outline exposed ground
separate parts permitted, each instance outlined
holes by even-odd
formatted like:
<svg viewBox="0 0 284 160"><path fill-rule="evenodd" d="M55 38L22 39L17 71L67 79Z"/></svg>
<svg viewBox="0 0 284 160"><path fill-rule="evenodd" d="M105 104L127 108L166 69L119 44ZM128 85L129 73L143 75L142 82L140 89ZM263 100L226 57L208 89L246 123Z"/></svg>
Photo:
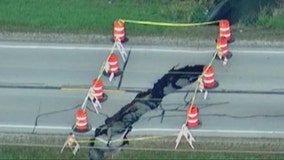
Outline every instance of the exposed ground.
<svg viewBox="0 0 284 160"><path fill-rule="evenodd" d="M126 37L130 40L126 43L129 45L157 45L164 46L187 47L206 47L214 45L214 41L218 34L218 26L210 26L212 27L200 28L191 28L192 32L189 30L188 36L178 37L171 37L164 35L158 36L160 37L154 36L156 37L145 35L147 36L135 36L127 35L127 29L126 32ZM0 34L0 41L27 42L57 43L68 43L91 44L112 44L112 32L108 35L86 34L60 33L42 33L10 32L2 31ZM253 46L266 47L284 47L284 31L278 30L271 30L263 28L255 29L235 27L231 27L232 36L235 40L233 44L234 46L247 47Z"/></svg>
<svg viewBox="0 0 284 160"><path fill-rule="evenodd" d="M108 153L115 159L136 159L140 156L134 154L144 154L144 159L151 159L151 154L158 154L161 159L185 159L191 158L195 159L196 157L214 159L218 158L219 159L284 159L284 139L274 138L240 138L218 137L200 137L196 136L196 142L192 143L196 149L192 150L183 137L181 142L176 151L174 149L176 136L165 137L167 138L139 141L130 141L130 145L125 147L122 152ZM45 159L49 158L68 159L87 159L87 145L86 141L81 143L81 148L76 156L73 156L69 148L65 148L64 152L61 155L60 150L63 145L65 139L65 135L37 134L21 134L21 135L13 133L1 133L0 136L1 146L0 153L4 153L13 150L17 151L22 159L29 158L28 151L31 150L37 150L40 155ZM78 135L77 137L78 141L87 140L91 135ZM11 146L9 147L4 147L2 146ZM134 136L129 138L135 138ZM131 151L137 151L134 153Z"/></svg>

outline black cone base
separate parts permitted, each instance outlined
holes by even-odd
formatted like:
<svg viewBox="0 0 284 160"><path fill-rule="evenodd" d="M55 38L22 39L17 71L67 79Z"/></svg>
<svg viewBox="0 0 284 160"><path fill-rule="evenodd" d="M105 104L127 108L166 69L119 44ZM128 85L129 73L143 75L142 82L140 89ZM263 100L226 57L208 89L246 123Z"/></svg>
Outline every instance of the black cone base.
<svg viewBox="0 0 284 160"><path fill-rule="evenodd" d="M121 41L121 43L125 43L129 41L128 37L125 37L123 41ZM113 42L116 41L112 38L111 37L111 42L115 43Z"/></svg>
<svg viewBox="0 0 284 160"><path fill-rule="evenodd" d="M204 86L205 89L214 89L218 87L219 85L218 81L215 81L215 82L214 86L210 87L208 87Z"/></svg>
<svg viewBox="0 0 284 160"><path fill-rule="evenodd" d="M122 73L119 67L118 72L117 74L114 74L114 77L120 76ZM111 75L109 74L104 70L103 75L107 77L109 77Z"/></svg>
<svg viewBox="0 0 284 160"><path fill-rule="evenodd" d="M228 51L227 55L227 59L233 58L231 57L233 56L232 52ZM222 60L223 62L224 58L223 56L221 59L217 56L214 58L217 60Z"/></svg>
<svg viewBox="0 0 284 160"><path fill-rule="evenodd" d="M103 97L100 101L99 99L99 102L103 102L107 100L108 99L108 95L104 93L103 92ZM95 104L96 100L96 99L94 99L93 101Z"/></svg>

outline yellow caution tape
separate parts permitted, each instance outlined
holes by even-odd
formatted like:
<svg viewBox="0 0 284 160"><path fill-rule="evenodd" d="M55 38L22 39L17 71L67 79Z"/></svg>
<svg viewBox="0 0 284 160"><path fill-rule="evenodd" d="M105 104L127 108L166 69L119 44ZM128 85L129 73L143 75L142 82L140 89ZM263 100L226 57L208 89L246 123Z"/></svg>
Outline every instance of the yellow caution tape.
<svg viewBox="0 0 284 160"><path fill-rule="evenodd" d="M118 20L124 23L126 22L129 23L141 24L148 25L167 26L176 27L187 27L194 26L207 25L217 23L219 23L219 21L212 21L197 23L170 23L160 22L144 21L132 20L120 19ZM211 61L204 71L203 72L201 76L199 76L198 80L198 84L196 88L195 89L193 97L191 100L190 110L190 112L193 104L194 104L195 98L198 88L198 86L201 81L203 77L203 73L207 71L212 64L217 54L217 52L216 51ZM113 53L115 47L117 42L116 43L116 39L114 43L114 44L110 52L109 52L108 56L106 60L102 65L97 78L100 79L103 74L105 63L106 65L107 61L110 57L111 53ZM72 128L72 130L74 130L76 126L76 123ZM82 106L82 109L84 110L87 108ZM95 86L97 82L96 80L95 84Z"/></svg>
<svg viewBox="0 0 284 160"><path fill-rule="evenodd" d="M151 136L140 137L136 138L130 138L127 140L132 141L138 141L145 140L156 139L166 137L175 136L178 134L171 134L167 135L163 135ZM126 140L121 139L117 139L112 141L113 142L121 142Z"/></svg>
<svg viewBox="0 0 284 160"><path fill-rule="evenodd" d="M168 135L164 135L148 136L143 137L131 138L127 138L128 141L140 141L145 140L156 139L166 137L175 136L178 134L166 134ZM76 142L83 143L98 142L102 142L99 140L79 140ZM126 140L124 139L114 139L116 140L111 140L111 142L122 142Z"/></svg>
<svg viewBox="0 0 284 160"><path fill-rule="evenodd" d="M140 24L147 25L153 25L162 26L179 27L187 27L196 26L207 25L212 24L219 23L219 21L212 21L197 23L170 23L160 22L146 21L130 20L123 19L119 19L119 21L130 23Z"/></svg>
<svg viewBox="0 0 284 160"><path fill-rule="evenodd" d="M198 87L201 82L202 82L202 78L203 78L205 71L206 73L211 65L212 67L212 64L217 55L218 51L215 51L215 52L211 60L207 66L204 71L203 71L201 76L199 76L197 81L198 83L195 89L193 96L191 100L189 111L190 112L191 112L193 104L194 104L196 95L197 93Z"/></svg>
<svg viewBox="0 0 284 160"><path fill-rule="evenodd" d="M100 79L103 74L105 64L106 64L111 55L114 51L115 47L117 43L117 41L115 41L111 50L108 55L106 59L106 62L105 60L101 67L99 71L99 73L97 79ZM86 107L84 106L80 107L85 111ZM96 81L94 85L96 85L98 81ZM75 127L74 125L73 130Z"/></svg>

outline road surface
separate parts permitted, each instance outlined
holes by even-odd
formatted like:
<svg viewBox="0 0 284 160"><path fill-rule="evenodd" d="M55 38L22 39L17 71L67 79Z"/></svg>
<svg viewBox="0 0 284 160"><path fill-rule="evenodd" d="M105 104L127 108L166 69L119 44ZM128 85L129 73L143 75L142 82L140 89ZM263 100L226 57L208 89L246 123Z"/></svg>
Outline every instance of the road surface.
<svg viewBox="0 0 284 160"><path fill-rule="evenodd" d="M112 48L112 44L101 45L51 44L27 43L9 43L1 42L0 47L0 103L1 107L0 118L0 131L11 132L46 133L69 133L75 121L75 110L81 106L86 95L92 79L97 77L102 65ZM196 135L217 136L251 136L284 137L284 109L283 102L284 88L283 81L284 77L283 70L284 48L238 48L231 44L229 50L234 54L225 68L219 60L214 60L215 78L219 85L216 89L208 89L209 94L205 101L202 93L197 94L195 103L199 109L199 117L200 125L190 130ZM112 115L125 105L133 100L138 91L152 88L153 84L171 68L176 65L208 64L215 50L214 44L209 48L184 48L149 46L129 46L126 43L125 48L130 54L123 76L118 76L110 83L107 76L102 77L104 85L104 93L109 97L103 104L103 108L99 110L100 114L95 113L92 105L88 102L88 122L94 129L104 123L105 118ZM153 116L161 114L160 108L144 115L134 126L132 134L167 133L178 132L186 119L185 103L193 94L196 84L192 84L185 89L169 95L164 98L162 105L166 111L163 119ZM119 64L123 69L123 62L120 57ZM114 49L115 53L119 55L118 49ZM189 89L189 95L185 95Z"/></svg>

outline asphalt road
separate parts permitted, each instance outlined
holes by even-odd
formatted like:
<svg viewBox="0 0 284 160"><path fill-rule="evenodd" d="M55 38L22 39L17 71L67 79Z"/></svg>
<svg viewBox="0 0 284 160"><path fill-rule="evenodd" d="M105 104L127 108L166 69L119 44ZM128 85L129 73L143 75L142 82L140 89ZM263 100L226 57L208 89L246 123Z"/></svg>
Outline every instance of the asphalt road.
<svg viewBox="0 0 284 160"><path fill-rule="evenodd" d="M1 42L0 47L0 131L38 133L69 133L75 121L75 111L83 102L92 79L97 77L103 62L112 48L112 44L104 45L46 44L24 43L7 43ZM202 94L198 93L195 103L199 108L199 116L200 126L191 130L195 135L220 136L284 137L284 109L283 103L284 87L283 83L284 75L283 68L284 48L238 48L230 43L229 50L234 54L225 68L219 60L214 60L215 77L219 84L217 88L208 90L209 94L205 101ZM118 76L110 83L107 76L102 77L104 84L104 92L109 98L102 103L103 107L97 115L92 107L88 102L88 122L94 128L102 124L106 116L110 116L132 100L139 90L144 90L148 88L152 88L153 84L171 68L176 65L208 64L215 50L214 44L208 48L183 48L148 46L130 46L126 44L124 49L131 54L122 78ZM169 95L165 97L162 106L166 110L164 118L152 117L161 113L160 108L144 115L134 126L132 134L169 133L178 132L182 124L186 121L185 102L192 96L196 83L180 91ZM122 69L123 63L120 57L119 65ZM189 95L186 97L186 90L190 90ZM120 54L116 49L115 53Z"/></svg>

